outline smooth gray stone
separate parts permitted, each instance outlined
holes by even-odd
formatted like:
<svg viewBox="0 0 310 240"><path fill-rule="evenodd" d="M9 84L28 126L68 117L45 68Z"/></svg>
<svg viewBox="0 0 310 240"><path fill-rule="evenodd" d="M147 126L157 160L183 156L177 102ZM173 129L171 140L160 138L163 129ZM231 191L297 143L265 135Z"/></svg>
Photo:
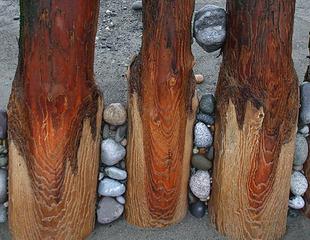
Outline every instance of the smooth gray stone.
<svg viewBox="0 0 310 240"><path fill-rule="evenodd" d="M106 139L110 137L110 133L109 126L108 124L104 124L103 131L102 133L103 139Z"/></svg>
<svg viewBox="0 0 310 240"><path fill-rule="evenodd" d="M195 146L200 147L209 147L212 145L213 141L213 137L210 131L207 126L203 123L202 122L198 122L195 126L194 135L194 140Z"/></svg>
<svg viewBox="0 0 310 240"><path fill-rule="evenodd" d="M124 206L116 201L116 200L110 197L105 197L101 199L98 204L97 215L97 221L102 224L107 224L112 222L116 220L122 215L124 210Z"/></svg>
<svg viewBox="0 0 310 240"><path fill-rule="evenodd" d="M207 154L206 155L207 159L211 160L211 162L214 158L214 148L212 145L208 150Z"/></svg>
<svg viewBox="0 0 310 240"><path fill-rule="evenodd" d="M105 172L108 177L118 180L125 180L127 177L127 172L123 170L116 167L107 167L106 169L105 167Z"/></svg>
<svg viewBox="0 0 310 240"><path fill-rule="evenodd" d="M310 83L306 82L307 83L303 83L300 87L301 106L300 111L300 122L304 125L305 125L310 123Z"/></svg>
<svg viewBox="0 0 310 240"><path fill-rule="evenodd" d="M119 164L121 169L125 170L126 168L126 164L124 160L119 163L121 164Z"/></svg>
<svg viewBox="0 0 310 240"><path fill-rule="evenodd" d="M115 180L107 178L105 178L99 182L98 193L102 196L112 197L116 197L120 196L125 193L126 187L125 189L125 185Z"/></svg>
<svg viewBox="0 0 310 240"><path fill-rule="evenodd" d="M142 1L135 1L132 5L132 9L135 10L142 10Z"/></svg>
<svg viewBox="0 0 310 240"><path fill-rule="evenodd" d="M1 155L0 153L0 167L5 167L6 165L7 167L8 159L7 155Z"/></svg>
<svg viewBox="0 0 310 240"><path fill-rule="evenodd" d="M195 217L197 218L201 218L205 215L206 211L206 206L204 202L198 201L197 202L190 204L190 205L189 209L191 214Z"/></svg>
<svg viewBox="0 0 310 240"><path fill-rule="evenodd" d="M196 116L197 121L199 121L205 123L207 125L213 125L214 123L214 117L207 114L201 114L201 113Z"/></svg>
<svg viewBox="0 0 310 240"><path fill-rule="evenodd" d="M198 155L193 155L191 161L192 166L197 169L200 170L210 170L212 167L212 162L206 158L201 155L200 155L196 154Z"/></svg>
<svg viewBox="0 0 310 240"><path fill-rule="evenodd" d="M203 95L199 103L199 108L202 113L208 114L212 114L214 112L215 104L215 99L213 95L211 94L207 94Z"/></svg>
<svg viewBox="0 0 310 240"><path fill-rule="evenodd" d="M306 125L304 126L297 131L302 134L302 135L306 137L306 135L307 137L309 133L309 129L308 125Z"/></svg>
<svg viewBox="0 0 310 240"><path fill-rule="evenodd" d="M124 205L126 201L124 197L123 196L120 196L116 197L116 199L120 204Z"/></svg>
<svg viewBox="0 0 310 240"><path fill-rule="evenodd" d="M7 112L1 109L0 110L0 139L6 139L7 137Z"/></svg>
<svg viewBox="0 0 310 240"><path fill-rule="evenodd" d="M102 163L107 164L105 165L111 166L116 164L125 157L126 153L126 149L120 144L113 140L114 139L108 138L110 139L103 140L101 146L101 159Z"/></svg>
<svg viewBox="0 0 310 240"><path fill-rule="evenodd" d="M221 48L225 42L226 34L226 11L222 8L212 5L206 5L195 13L193 30L195 39L200 46L207 52L213 52Z"/></svg>
<svg viewBox="0 0 310 240"><path fill-rule="evenodd" d="M7 221L7 209L2 203L0 206L0 223L6 223Z"/></svg>
<svg viewBox="0 0 310 240"><path fill-rule="evenodd" d="M0 169L0 204L4 203L7 199L7 170L5 169Z"/></svg>
<svg viewBox="0 0 310 240"><path fill-rule="evenodd" d="M307 158L308 154L308 144L306 139L303 135L298 133L296 137L295 147L294 160L293 164L296 165L303 165L305 162Z"/></svg>
<svg viewBox="0 0 310 240"><path fill-rule="evenodd" d="M118 127L116 131L115 140L116 142L120 142L126 137L127 133L127 124L125 124L123 125Z"/></svg>

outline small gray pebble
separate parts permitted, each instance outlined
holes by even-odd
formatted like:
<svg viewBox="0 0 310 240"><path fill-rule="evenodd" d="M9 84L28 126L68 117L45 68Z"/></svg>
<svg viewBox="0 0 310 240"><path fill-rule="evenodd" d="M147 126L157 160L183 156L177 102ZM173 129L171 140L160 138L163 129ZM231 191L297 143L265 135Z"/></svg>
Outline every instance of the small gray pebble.
<svg viewBox="0 0 310 240"><path fill-rule="evenodd" d="M221 48L225 42L226 34L226 11L222 8L212 5L206 5L195 13L193 30L195 38L197 42L205 51L209 52L213 52Z"/></svg>
<svg viewBox="0 0 310 240"><path fill-rule="evenodd" d="M1 109L0 110L0 139L4 139L7 138L7 112Z"/></svg>
<svg viewBox="0 0 310 240"><path fill-rule="evenodd" d="M132 5L132 9L135 10L142 10L142 1L135 1Z"/></svg>
<svg viewBox="0 0 310 240"><path fill-rule="evenodd" d="M304 125L305 125L310 123L310 83L306 82L307 83L303 83L300 87L301 106L300 111L300 122Z"/></svg>
<svg viewBox="0 0 310 240"><path fill-rule="evenodd" d="M116 201L116 200L110 197L103 197L99 202L97 212L97 221L102 224L107 224L112 222L119 218L123 213L124 209L124 206Z"/></svg>
<svg viewBox="0 0 310 240"><path fill-rule="evenodd" d="M123 125L118 127L116 131L115 140L116 142L120 142L126 137L127 133L127 124L125 124Z"/></svg>
<svg viewBox="0 0 310 240"><path fill-rule="evenodd" d="M307 158L308 154L308 144L306 139L303 135L298 133L296 137L295 147L294 160L294 165L303 165L305 162Z"/></svg>
<svg viewBox="0 0 310 240"><path fill-rule="evenodd" d="M215 104L215 99L213 95L211 94L204 94L201 99L199 104L199 108L202 113L208 114L212 114L214 112Z"/></svg>
<svg viewBox="0 0 310 240"><path fill-rule="evenodd" d="M125 203L126 202L124 197L122 196L118 196L117 198L116 196L116 200L121 204L124 205Z"/></svg>
<svg viewBox="0 0 310 240"><path fill-rule="evenodd" d="M120 164L120 168L124 170L126 169L126 165L125 161L121 161Z"/></svg>
<svg viewBox="0 0 310 240"><path fill-rule="evenodd" d="M207 125L213 125L214 123L214 117L210 115L206 114L198 114L196 117L197 121L199 121L205 123Z"/></svg>
<svg viewBox="0 0 310 240"><path fill-rule="evenodd" d="M101 162L109 166L112 166L116 164L125 157L126 153L126 149L120 144L109 138L110 139L103 140L101 146Z"/></svg>
<svg viewBox="0 0 310 240"><path fill-rule="evenodd" d="M309 129L308 125L306 125L304 126L297 131L302 134L306 137L309 133Z"/></svg>
<svg viewBox="0 0 310 240"><path fill-rule="evenodd" d="M108 177L118 180L125 180L127 177L127 172L123 170L116 167L107 167L106 169L105 167L105 172Z"/></svg>
<svg viewBox="0 0 310 240"><path fill-rule="evenodd" d="M196 146L199 147L209 147L212 145L213 141L213 137L210 131L207 126L203 123L202 122L198 122L195 126L194 135L194 141Z"/></svg>
<svg viewBox="0 0 310 240"><path fill-rule="evenodd" d="M125 193L126 187L125 189L125 185L115 180L107 178L102 179L99 184L98 191L99 195L103 196L114 197L120 196Z"/></svg>
<svg viewBox="0 0 310 240"><path fill-rule="evenodd" d="M196 202L189 205L191 206L189 208L190 212L193 216L197 218L201 218L205 215L206 211L206 206L203 202L199 201Z"/></svg>

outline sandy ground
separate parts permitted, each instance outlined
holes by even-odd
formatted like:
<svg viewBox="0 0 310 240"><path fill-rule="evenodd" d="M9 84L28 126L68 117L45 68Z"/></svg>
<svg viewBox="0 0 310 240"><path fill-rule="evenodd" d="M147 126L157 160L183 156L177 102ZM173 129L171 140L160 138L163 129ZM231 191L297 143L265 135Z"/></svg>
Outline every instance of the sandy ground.
<svg viewBox="0 0 310 240"><path fill-rule="evenodd" d="M100 15L97 38L95 69L97 82L104 94L106 104L113 102L121 102L126 103L127 93L127 84L124 75L133 55L137 53L139 49L142 32L141 12L134 12L131 8L132 0L106 0L101 3ZM97 226L89 240L111 239L159 239L189 239L193 240L206 239L224 239L211 227L207 216L202 219L196 219L188 215L183 222L169 228L158 230L151 230L139 229L128 225L124 220L120 220L113 224L105 226ZM6 107L8 100L17 62L19 21L15 18L19 16L18 0L0 0L0 107ZM306 57L307 53L307 40L310 29L310 0L297 0L295 22L293 59L300 81L302 81L307 63ZM213 92L215 89L221 57L217 57L219 52L207 54L194 42L193 51L196 60L195 73L202 73L207 80L197 88L199 92ZM293 218L289 216L287 234L284 239L291 240L295 239L304 240L310 240L310 221L301 216ZM201 8L205 3L225 6L225 0L212 0L206 1L196 0L196 9ZM9 240L7 224L2 224L0 228L0 240ZM106 14L107 9L112 10L113 14ZM109 31L105 28L109 26Z"/></svg>

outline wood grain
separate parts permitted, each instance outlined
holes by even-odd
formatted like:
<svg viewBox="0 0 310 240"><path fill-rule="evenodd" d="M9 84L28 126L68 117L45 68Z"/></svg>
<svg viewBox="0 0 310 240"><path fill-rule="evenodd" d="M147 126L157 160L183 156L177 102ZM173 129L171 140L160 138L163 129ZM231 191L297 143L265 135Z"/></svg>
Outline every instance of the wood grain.
<svg viewBox="0 0 310 240"><path fill-rule="evenodd" d="M31 1L23 1L21 3L21 16L19 60L9 104L9 144L10 148L9 183L9 219L13 239L83 239L91 232L94 225L96 192L99 158L99 146L103 100L97 89L93 76L94 49L99 7L99 1L86 2L81 0Z"/></svg>
<svg viewBox="0 0 310 240"><path fill-rule="evenodd" d="M129 223L143 227L163 227L180 221L185 215L187 211L187 184L189 175L190 159L192 144L192 129L197 105L197 101L194 94L195 80L192 70L193 62L193 57L191 53L191 22L194 5L194 0L172 1L161 0L157 1L144 0L143 5L143 20L144 28L141 51L131 64L129 76L129 136L127 162L128 177L125 216Z"/></svg>
<svg viewBox="0 0 310 240"><path fill-rule="evenodd" d="M285 233L288 198L298 112L298 82L291 57L292 51L292 39L295 1L273 0L255 1L241 1L227 0L228 20L228 31L216 94L217 102L215 133L215 156L212 193L209 208L212 222L221 233L232 239L279 239Z"/></svg>

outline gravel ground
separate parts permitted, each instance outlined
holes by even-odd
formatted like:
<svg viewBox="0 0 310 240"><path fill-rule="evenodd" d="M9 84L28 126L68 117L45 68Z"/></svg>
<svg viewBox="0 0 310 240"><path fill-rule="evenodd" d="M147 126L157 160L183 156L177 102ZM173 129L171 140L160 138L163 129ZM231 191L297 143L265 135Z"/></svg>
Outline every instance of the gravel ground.
<svg viewBox="0 0 310 240"><path fill-rule="evenodd" d="M113 102L127 102L127 86L125 75L126 69L132 58L139 50L142 32L141 12L136 12L131 9L132 0L106 0L101 2L100 15L97 38L95 69L97 82L104 94L106 104ZM158 230L151 230L139 229L128 225L123 219L111 225L105 226L97 226L89 240L110 239L159 239L188 239L192 240L205 239L222 239L210 225L208 217L199 220L188 215L183 222L169 228ZM0 0L0 107L6 107L17 62L19 21L18 0ZM306 69L307 41L310 28L310 0L297 0L295 22L293 60L301 82ZM197 87L199 92L214 92L221 58L218 52L212 53L206 53L194 42L193 51L196 61L195 72L205 75L205 82ZM294 218L289 217L287 234L284 239L291 240L295 239L310 240L310 221L301 216ZM7 225L3 223L0 227L0 240L9 240L9 235ZM206 3L225 7L225 0L210 0ZM201 8L207 1L196 0L196 9Z"/></svg>

